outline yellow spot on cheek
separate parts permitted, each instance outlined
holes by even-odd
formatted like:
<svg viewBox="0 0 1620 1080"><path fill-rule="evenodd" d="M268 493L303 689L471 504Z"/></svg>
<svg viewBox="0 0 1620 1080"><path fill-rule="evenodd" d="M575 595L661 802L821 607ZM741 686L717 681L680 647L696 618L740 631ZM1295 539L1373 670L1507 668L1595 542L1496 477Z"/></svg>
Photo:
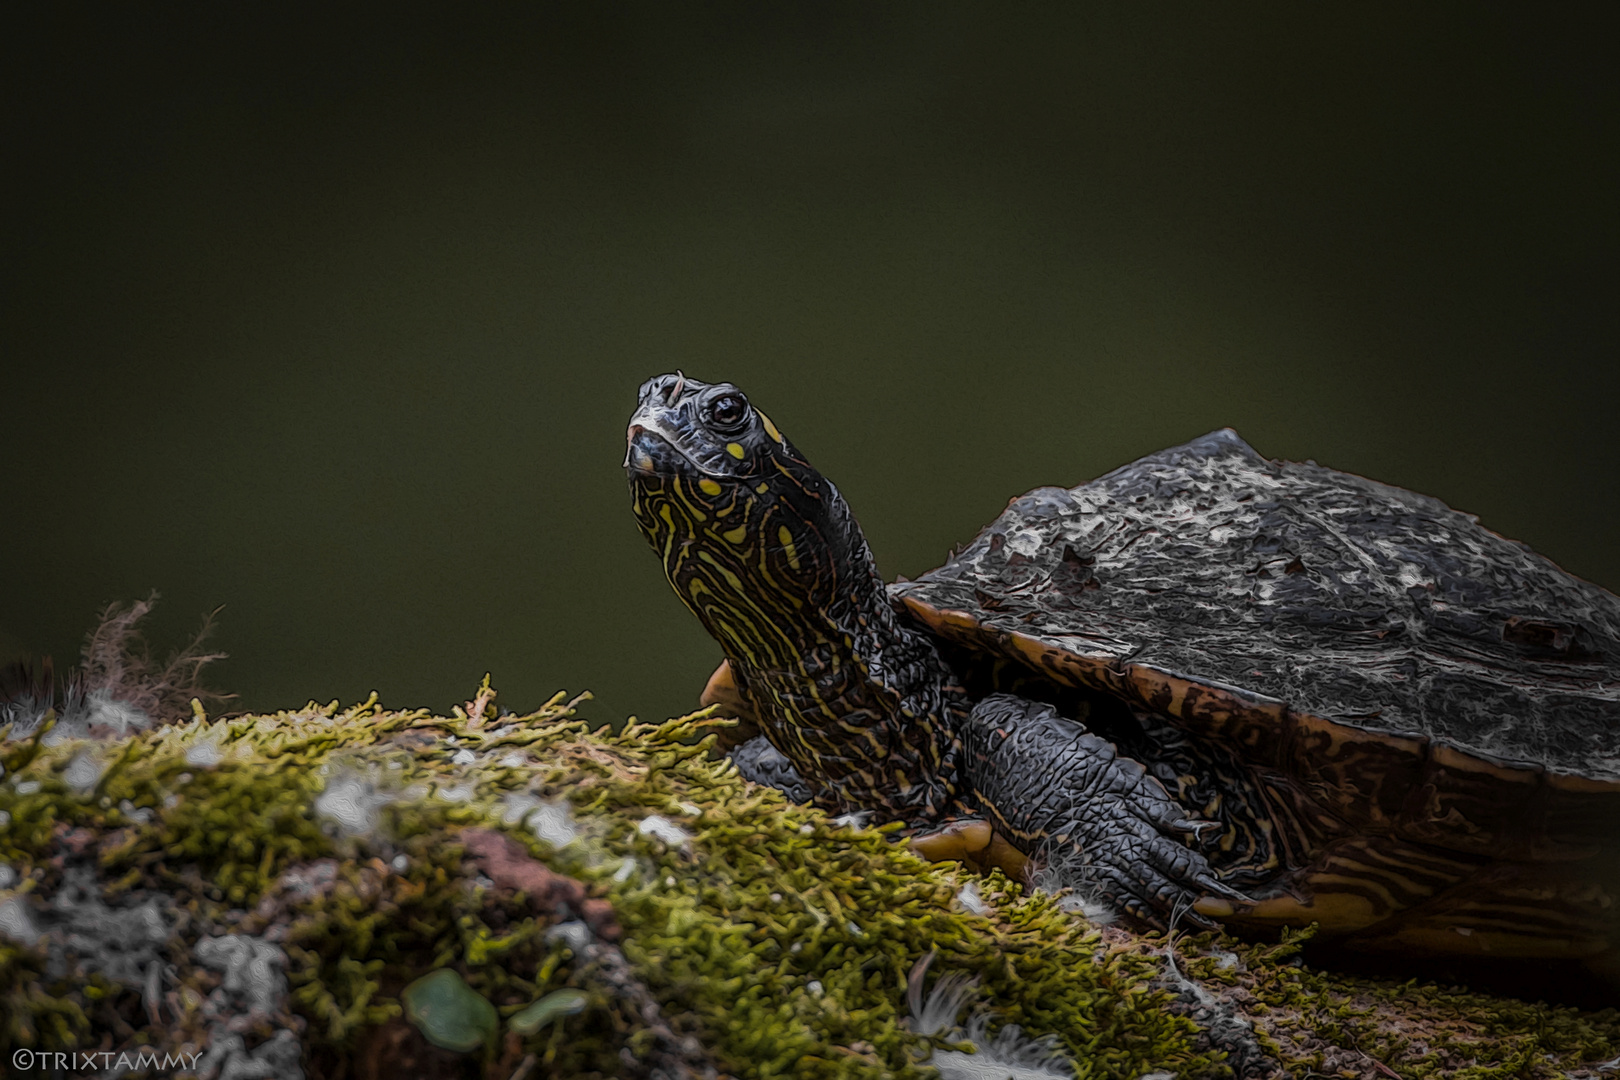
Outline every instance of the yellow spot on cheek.
<svg viewBox="0 0 1620 1080"><path fill-rule="evenodd" d="M760 412L758 414L762 422L764 428L771 438L779 442L783 441L780 433L768 416Z"/></svg>
<svg viewBox="0 0 1620 1080"><path fill-rule="evenodd" d="M786 526L780 526L778 532L778 538L783 547L790 566L795 570L801 569L791 532Z"/></svg>
<svg viewBox="0 0 1620 1080"><path fill-rule="evenodd" d="M746 526L740 526L737 528L726 532L721 535L730 543L734 545L738 545L742 544L747 534Z"/></svg>
<svg viewBox="0 0 1620 1080"><path fill-rule="evenodd" d="M721 494L722 488L715 480L704 478L699 480L698 486L701 491L706 494L712 496L717 496Z"/></svg>
<svg viewBox="0 0 1620 1080"><path fill-rule="evenodd" d="M761 483L756 489L756 493L762 494L767 493L769 486L767 483Z"/></svg>
<svg viewBox="0 0 1620 1080"><path fill-rule="evenodd" d="M734 442L728 443L726 449L734 458L741 459L745 456L745 449L739 444Z"/></svg>

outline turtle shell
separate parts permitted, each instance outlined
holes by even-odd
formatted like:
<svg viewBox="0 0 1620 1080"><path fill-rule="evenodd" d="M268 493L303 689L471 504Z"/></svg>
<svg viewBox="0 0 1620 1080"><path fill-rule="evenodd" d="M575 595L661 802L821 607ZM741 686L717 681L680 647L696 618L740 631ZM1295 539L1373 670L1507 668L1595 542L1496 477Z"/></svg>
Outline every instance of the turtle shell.
<svg viewBox="0 0 1620 1080"><path fill-rule="evenodd" d="M1055 682L1112 693L1231 749L1245 762L1283 774L1351 825L1499 858L1576 858L1613 845L1620 834L1620 599L1433 498L1316 465L1268 460L1228 429L1146 457L1075 489L1041 488L1021 497L941 568L891 588L896 599L944 639L1020 661Z"/></svg>

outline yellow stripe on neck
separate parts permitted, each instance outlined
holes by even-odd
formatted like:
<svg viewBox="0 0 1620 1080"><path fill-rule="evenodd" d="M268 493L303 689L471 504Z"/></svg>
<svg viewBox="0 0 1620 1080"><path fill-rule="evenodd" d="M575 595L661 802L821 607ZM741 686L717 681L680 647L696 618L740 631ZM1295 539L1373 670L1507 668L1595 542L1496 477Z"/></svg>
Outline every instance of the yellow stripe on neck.
<svg viewBox="0 0 1620 1080"><path fill-rule="evenodd" d="M778 539L782 545L790 566L795 570L802 569L790 530L785 525L778 528Z"/></svg>

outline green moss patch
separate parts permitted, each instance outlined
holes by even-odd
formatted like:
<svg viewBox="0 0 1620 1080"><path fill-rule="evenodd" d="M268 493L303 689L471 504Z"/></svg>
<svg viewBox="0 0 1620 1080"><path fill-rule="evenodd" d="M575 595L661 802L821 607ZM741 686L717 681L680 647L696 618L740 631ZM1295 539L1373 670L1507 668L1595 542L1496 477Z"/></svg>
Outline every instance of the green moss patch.
<svg viewBox="0 0 1620 1080"><path fill-rule="evenodd" d="M491 691L449 716L333 704L271 715L197 719L112 742L0 742L0 862L10 869L0 909L0 1049L156 1048L200 1054L272 1056L274 1032L293 1032L307 1076L624 1076L652 1070L757 1077L926 1077L935 1044L905 1025L907 974L932 950L931 978L958 972L980 980L977 1006L1033 1035L1056 1034L1081 1077L1218 1076L1225 1067L1195 1022L1169 1008L1160 939L1094 929L1047 897L913 857L890 829L847 826L743 781L710 751L718 721L700 713L659 725L593 726L559 697L531 714L497 715ZM1338 1062L1322 1046L1350 1044L1403 1075L1544 1076L1620 1053L1620 1018L1487 998L1448 996L1429 987L1339 979L1294 967L1253 947L1213 938L1197 940L1184 967L1202 984L1272 1018L1256 1024L1270 1054L1300 1076ZM406 988L444 968L495 1009L495 1029L479 1006L453 995L404 1009ZM1383 1017L1438 1018L1457 1011L1426 1041L1398 1033ZM990 908L971 915L955 897L971 879ZM475 1034L452 1030L462 1016L480 1017ZM1222 968L1209 949L1240 955L1241 963Z"/></svg>

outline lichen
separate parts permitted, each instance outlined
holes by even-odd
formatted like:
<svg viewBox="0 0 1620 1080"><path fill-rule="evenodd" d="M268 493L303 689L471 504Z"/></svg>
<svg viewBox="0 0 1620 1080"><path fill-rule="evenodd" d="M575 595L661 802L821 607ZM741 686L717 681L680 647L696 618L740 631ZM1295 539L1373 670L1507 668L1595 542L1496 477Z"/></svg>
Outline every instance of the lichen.
<svg viewBox="0 0 1620 1080"><path fill-rule="evenodd" d="M0 744L0 863L14 871L0 898L9 934L0 933L0 1048L154 1047L203 1054L200 1076L239 1060L284 1076L446 1075L691 1076L919 1078L936 1074L928 1057L972 1047L912 1028L907 1007L908 975L933 951L935 978L975 979L983 1021L966 1029L986 1049L1012 1026L1074 1063L1077 1077L1220 1076L1221 1054L1194 1019L1173 1009L1161 938L1093 927L1056 897L914 857L891 828L835 820L747 782L710 752L721 721L700 713L664 723L592 728L561 696L527 715L497 714L487 680L474 702L447 715L332 704L267 715L203 717L102 742L33 738ZM1402 1075L1545 1076L1620 1053L1620 1017L1474 996L1450 998L1428 986L1349 980L1290 966L1258 947L1214 937L1178 941L1183 971L1218 996L1242 990L1270 1011L1255 1033L1277 1062L1322 1071L1326 1042L1348 1040ZM500 1035L494 1047L457 1054L428 1044L406 1016L401 997L414 981L447 968L497 1011ZM1367 1004L1373 1000L1429 1017L1455 1009L1448 1035L1396 1045ZM82 933L90 911L140 934L114 948ZM289 1060L284 1029L297 1038L302 1065Z"/></svg>

